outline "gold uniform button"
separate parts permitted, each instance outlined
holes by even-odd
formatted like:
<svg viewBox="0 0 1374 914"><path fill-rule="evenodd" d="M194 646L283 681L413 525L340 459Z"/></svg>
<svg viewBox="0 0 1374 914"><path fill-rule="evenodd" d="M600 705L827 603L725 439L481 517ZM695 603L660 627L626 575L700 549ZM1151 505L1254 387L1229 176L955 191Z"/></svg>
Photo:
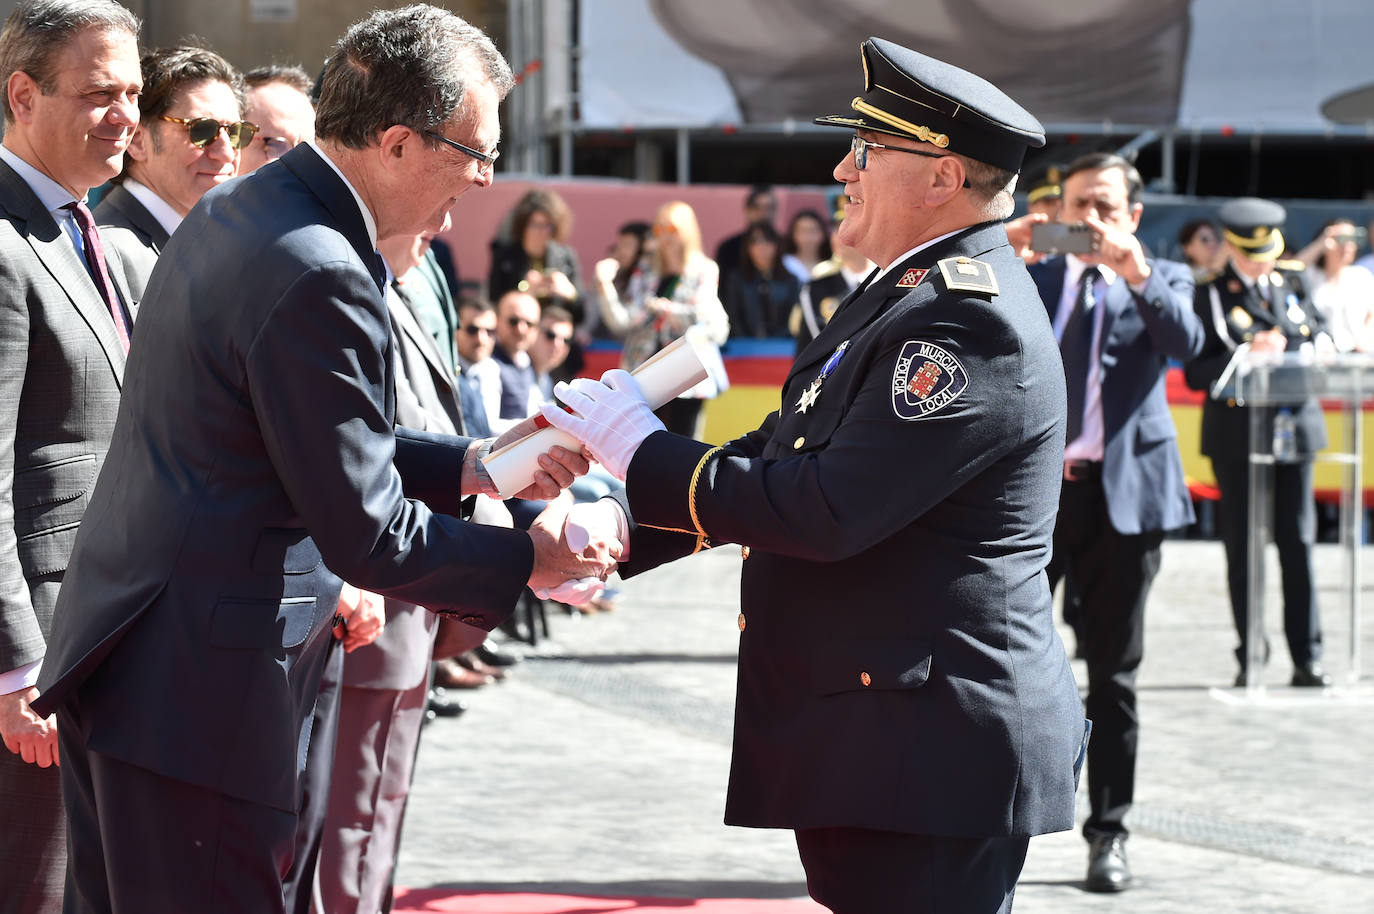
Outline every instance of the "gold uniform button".
<svg viewBox="0 0 1374 914"><path fill-rule="evenodd" d="M800 449L804 446L805 442L805 436L799 436L794 442L794 449Z"/></svg>
<svg viewBox="0 0 1374 914"><path fill-rule="evenodd" d="M867 687L871 685L871 675L867 672L861 672L860 679L861 682L864 687Z"/></svg>
<svg viewBox="0 0 1374 914"><path fill-rule="evenodd" d="M740 631L744 631L746 627L746 616L742 611L737 617L737 621L738 627Z"/></svg>
<svg viewBox="0 0 1374 914"><path fill-rule="evenodd" d="M1243 338L1245 342L1251 342L1253 339L1254 333L1245 333Z"/></svg>
<svg viewBox="0 0 1374 914"><path fill-rule="evenodd" d="M1303 336L1310 336L1311 332L1310 327L1307 324L1301 325L1300 330Z"/></svg>

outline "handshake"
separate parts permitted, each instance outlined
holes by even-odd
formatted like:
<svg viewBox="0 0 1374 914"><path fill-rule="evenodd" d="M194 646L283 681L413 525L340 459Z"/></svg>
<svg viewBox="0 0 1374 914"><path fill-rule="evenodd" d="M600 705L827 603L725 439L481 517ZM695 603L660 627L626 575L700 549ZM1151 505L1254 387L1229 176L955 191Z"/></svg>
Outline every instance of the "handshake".
<svg viewBox="0 0 1374 914"><path fill-rule="evenodd" d="M528 584L537 596L572 604L585 603L601 595L605 580L628 554L628 522L620 505L612 499L574 505L567 492L555 499L537 519L529 531L535 547L535 564ZM555 396L567 406L567 411L551 403L541 413L547 423L583 443L583 455L600 462L612 475L623 481L634 453L650 434L665 427L651 410L633 376L621 369L606 372L601 381L581 379L555 387Z"/></svg>

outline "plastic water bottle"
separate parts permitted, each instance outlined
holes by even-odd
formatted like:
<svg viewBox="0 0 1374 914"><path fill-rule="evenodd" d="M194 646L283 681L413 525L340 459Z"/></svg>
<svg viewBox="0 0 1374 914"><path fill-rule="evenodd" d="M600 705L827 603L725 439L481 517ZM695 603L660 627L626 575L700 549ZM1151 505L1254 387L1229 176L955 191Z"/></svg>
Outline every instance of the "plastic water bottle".
<svg viewBox="0 0 1374 914"><path fill-rule="evenodd" d="M1280 409L1275 413L1273 428L1272 453L1275 462L1287 463L1296 462L1298 459L1296 433L1296 418L1290 410Z"/></svg>

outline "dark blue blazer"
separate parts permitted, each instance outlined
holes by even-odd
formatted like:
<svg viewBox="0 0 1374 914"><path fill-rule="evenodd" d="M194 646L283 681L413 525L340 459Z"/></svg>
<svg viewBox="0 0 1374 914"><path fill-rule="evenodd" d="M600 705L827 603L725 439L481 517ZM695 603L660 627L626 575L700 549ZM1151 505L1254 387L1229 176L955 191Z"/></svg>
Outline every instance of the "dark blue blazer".
<svg viewBox="0 0 1374 914"><path fill-rule="evenodd" d="M648 437L631 462L622 499L636 523L624 575L631 575L693 550L698 519L715 544L731 542L751 547L743 566L736 722L726 821L737 825L786 828L857 827L942 836L1027 835L1072 828L1076 770L1086 734L1081 702L1054 621L1045 574L1062 478L1065 401L1063 368L1042 305L1000 223L973 227L912 256L850 297L798 358L783 387L779 408L759 428L708 456L709 445L661 431ZM958 256L980 261L996 280L971 291L947 286L939 260L957 277ZM802 399L841 344L845 353L824 380L813 405Z"/></svg>
<svg viewBox="0 0 1374 914"><path fill-rule="evenodd" d="M375 256L358 206L339 176L307 145L260 170L206 194L168 243L149 281L109 455L94 490L60 595L40 683L43 714L74 698L89 749L226 794L294 812L312 711L342 578L355 585L491 629L509 614L532 569L532 549L526 533L464 523L457 516L464 439L393 429L395 399L389 316L377 283Z"/></svg>
<svg viewBox="0 0 1374 914"><path fill-rule="evenodd" d="M1175 529L1193 523L1194 515L1177 445L1177 436L1167 401L1166 378L1169 357L1186 363L1201 351L1205 333L1193 310L1194 277L1186 266L1166 260L1150 260L1152 272L1141 296L1134 293L1123 279L1111 284L1104 302L1101 351L1102 404L1104 431L1103 484L1111 523L1118 532L1127 535ZM1053 324L1061 298L1068 265L1061 256L1028 267Z"/></svg>

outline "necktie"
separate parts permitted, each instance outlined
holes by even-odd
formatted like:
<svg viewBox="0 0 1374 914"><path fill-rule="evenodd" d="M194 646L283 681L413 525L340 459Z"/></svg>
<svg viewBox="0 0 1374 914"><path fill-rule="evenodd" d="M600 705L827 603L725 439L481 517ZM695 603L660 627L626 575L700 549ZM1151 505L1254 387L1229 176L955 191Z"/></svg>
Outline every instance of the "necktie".
<svg viewBox="0 0 1374 914"><path fill-rule="evenodd" d="M86 263L93 280L113 319L116 332L124 351L128 352L130 344L129 330L120 300L115 291L107 269L102 244L91 211L84 203L77 201L64 206L73 216L81 233Z"/></svg>
<svg viewBox="0 0 1374 914"><path fill-rule="evenodd" d="M1086 388L1091 360L1094 297L1095 285L1099 272L1096 267L1089 267L1083 273L1072 310L1064 326L1060 342L1061 354L1065 370L1067 394L1067 422L1066 443L1071 443L1081 435Z"/></svg>
<svg viewBox="0 0 1374 914"><path fill-rule="evenodd" d="M374 250L372 269L374 279L377 283L379 289L385 297L387 287L389 282L390 270L379 250Z"/></svg>

